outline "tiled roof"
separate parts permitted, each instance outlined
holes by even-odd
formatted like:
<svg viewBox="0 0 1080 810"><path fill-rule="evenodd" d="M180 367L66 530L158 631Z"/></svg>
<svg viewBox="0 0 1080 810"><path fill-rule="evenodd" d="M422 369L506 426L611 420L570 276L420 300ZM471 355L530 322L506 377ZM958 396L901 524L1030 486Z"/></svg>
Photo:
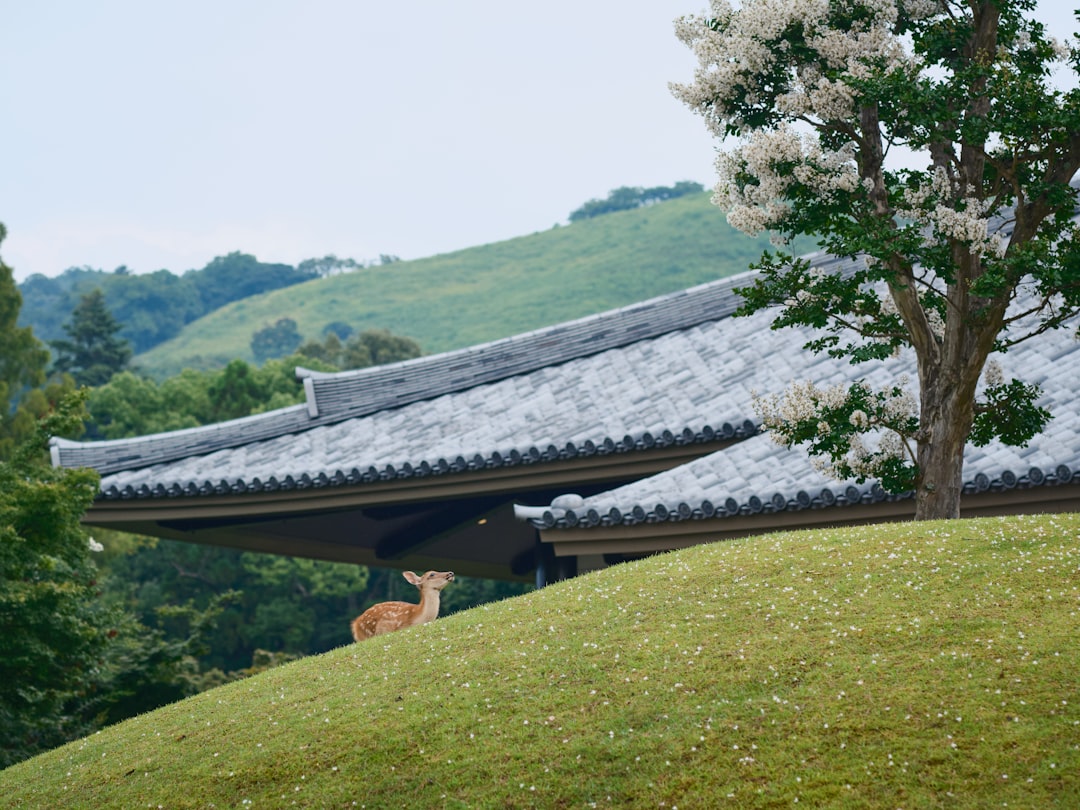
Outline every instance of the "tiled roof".
<svg viewBox="0 0 1080 810"><path fill-rule="evenodd" d="M540 529L564 529L708 519L852 505L910 498L911 494L889 495L875 482L835 481L814 468L805 452L779 447L766 435L758 435L726 451L722 450L668 471L588 499L560 497L556 506L518 510ZM1074 483L1080 479L1080 420L1073 411L1058 415L1041 438L1025 449L1004 447L997 443L986 448L970 448L965 455L964 493L970 493Z"/></svg>
<svg viewBox="0 0 1080 810"><path fill-rule="evenodd" d="M104 498L177 497L355 484L391 478L434 475L510 465L540 463L581 455L620 453L663 446L727 440L753 435L757 429L741 398L716 386L718 374L750 380L751 370L738 355L760 328L740 320L739 335L718 336L718 320L727 320L742 300L732 291L750 279L743 274L625 308L465 350L360 371L329 375L304 372L309 403L220 424L131 439L84 443L53 439L54 463L64 466L91 466L103 473L102 488Z"/></svg>
<svg viewBox="0 0 1080 810"><path fill-rule="evenodd" d="M546 508L518 508L519 516L541 529L563 529L720 518L752 514L850 505L909 498L911 494L889 495L876 482L834 481L815 469L805 451L777 446L768 435L761 435L656 475L586 499L563 495ZM982 448L968 445L964 461L964 493L1080 483L1080 342L1074 325L1050 331L993 356L1001 365L1007 378L1015 376L1044 389L1039 403L1054 415L1048 426L1024 448L1006 446L996 441ZM916 379L914 360L910 354L881 364L837 365L794 351L790 357L802 361L789 378L831 384L841 380L862 378L877 388L896 380L901 373ZM787 346L801 345L810 335L785 328L742 350L745 362L757 367L753 381L761 392L780 392L784 387L771 371L781 347L772 342L781 336ZM725 327L734 329L752 319L735 319ZM730 381L724 377L718 383L726 388Z"/></svg>
<svg viewBox="0 0 1080 810"><path fill-rule="evenodd" d="M353 371L329 374L300 369L296 371L304 380L306 404L207 426L114 441L78 442L58 439L53 442L53 464L66 467L89 466L104 474L154 466L292 434L451 395L539 371L731 315L741 302L733 288L747 283L746 273L611 311L481 345L407 361ZM479 444L447 455L403 447L394 457L398 464L421 459L452 464L459 453L468 452L468 459L483 449ZM535 394L525 386L510 384L498 390L483 390L487 397L508 396L510 406ZM602 444L623 443L624 434L590 432L582 425L592 442ZM543 439L514 445L529 456L550 451ZM709 439L712 431L704 420L692 440ZM371 457L342 470L346 477L357 464L363 469L382 460ZM316 476L325 470L311 468L301 472ZM820 256L818 262L833 264L836 260ZM619 379L603 379L620 388ZM442 433L455 430L447 424ZM636 428L641 437L647 430Z"/></svg>

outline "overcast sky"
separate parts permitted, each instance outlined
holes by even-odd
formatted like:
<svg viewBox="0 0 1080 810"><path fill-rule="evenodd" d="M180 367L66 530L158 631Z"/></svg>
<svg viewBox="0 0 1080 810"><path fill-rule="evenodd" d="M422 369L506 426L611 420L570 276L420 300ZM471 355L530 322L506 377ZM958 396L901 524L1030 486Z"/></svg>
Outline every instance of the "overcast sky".
<svg viewBox="0 0 1080 810"><path fill-rule="evenodd" d="M193 0L169 3L128 0L0 0L0 218L9 231L1 253L20 281L32 273L56 274L71 266L183 272L236 249L267 261L295 262L332 253L365 261L388 253L411 259L549 229L582 203L619 186L669 185L680 180L712 181L714 146L700 120L670 96L666 83L691 78L693 57L673 36L673 18L705 8L706 0L546 0L540 4L485 0L377 2L369 0ZM1039 14L1071 29L1070 0L1043 0Z"/></svg>

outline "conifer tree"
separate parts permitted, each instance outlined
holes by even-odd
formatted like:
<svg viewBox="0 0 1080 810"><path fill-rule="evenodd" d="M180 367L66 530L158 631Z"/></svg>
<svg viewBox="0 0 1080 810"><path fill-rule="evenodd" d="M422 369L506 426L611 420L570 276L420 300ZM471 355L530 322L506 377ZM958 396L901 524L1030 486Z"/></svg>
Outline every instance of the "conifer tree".
<svg viewBox="0 0 1080 810"><path fill-rule="evenodd" d="M99 288L83 295L72 313L71 320L62 327L70 339L52 341L51 345L58 352L54 365L56 370L70 373L80 385L95 386L104 384L117 372L123 369L131 357L132 351L127 341L116 336L121 328L107 308L103 292Z"/></svg>

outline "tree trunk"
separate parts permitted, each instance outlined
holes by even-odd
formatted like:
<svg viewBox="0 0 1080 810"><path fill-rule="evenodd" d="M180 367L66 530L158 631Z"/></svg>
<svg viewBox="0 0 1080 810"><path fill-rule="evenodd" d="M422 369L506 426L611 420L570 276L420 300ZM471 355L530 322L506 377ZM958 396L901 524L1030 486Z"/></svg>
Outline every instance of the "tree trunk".
<svg viewBox="0 0 1080 810"><path fill-rule="evenodd" d="M955 519L959 517L963 477L964 448L974 420L974 380L978 380L978 374L962 373L959 380L952 375L942 375L921 390L921 433L917 450L919 471L916 486L916 520Z"/></svg>

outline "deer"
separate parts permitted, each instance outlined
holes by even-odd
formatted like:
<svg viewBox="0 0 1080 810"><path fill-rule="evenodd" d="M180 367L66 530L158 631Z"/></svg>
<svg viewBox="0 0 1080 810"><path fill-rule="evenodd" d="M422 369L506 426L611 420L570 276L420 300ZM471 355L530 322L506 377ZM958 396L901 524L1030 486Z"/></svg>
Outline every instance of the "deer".
<svg viewBox="0 0 1080 810"><path fill-rule="evenodd" d="M405 571L402 576L420 590L420 602L416 604L399 601L389 601L377 604L368 609L351 623L352 634L356 642L404 628L429 622L437 617L440 605L440 591L456 577L453 572L427 571L422 577L411 571Z"/></svg>

